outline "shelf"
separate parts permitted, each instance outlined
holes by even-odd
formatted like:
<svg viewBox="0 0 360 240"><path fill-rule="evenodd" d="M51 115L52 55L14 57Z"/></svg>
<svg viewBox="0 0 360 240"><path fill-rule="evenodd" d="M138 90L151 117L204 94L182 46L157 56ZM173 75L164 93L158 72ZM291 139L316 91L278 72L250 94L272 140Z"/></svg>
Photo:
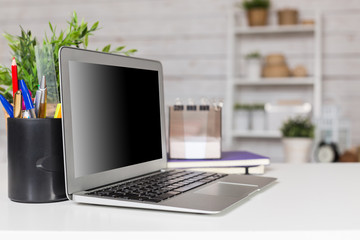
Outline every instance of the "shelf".
<svg viewBox="0 0 360 240"><path fill-rule="evenodd" d="M227 106L225 109L227 116L234 116L234 110L233 106L238 99L244 102L255 102L260 99L263 102L274 102L284 99L292 99L292 92L298 98L311 104L312 108L312 117L317 118L321 115L322 93L322 56L323 40L322 36L323 28L323 17L321 11L314 11L313 21L316 23L312 25L278 25L275 23L265 26L258 26L252 27L242 24L244 19L239 19L239 15L245 12L234 9L230 11L227 40L227 75L226 96ZM301 52L301 41L312 41L315 49L308 49L309 46L304 46L304 51L314 54L305 60L311 62L312 75L307 77L265 78L261 78L257 80L253 81L246 77L246 73L245 69L239 69L242 65L239 66L239 61L243 61L244 53L256 50L258 46L263 53L275 52L280 52L286 55L290 50L294 42ZM242 143L233 141L238 138L241 139L269 141L280 140L281 136L280 130L266 131L244 131L233 129L234 118L226 118L225 131L225 144L232 147L234 143L240 144ZM280 37L284 44L278 44ZM289 38L289 45L285 40ZM302 91L306 93L302 97ZM297 63L294 59L292 64ZM268 127L275 129L272 125Z"/></svg>
<svg viewBox="0 0 360 240"><path fill-rule="evenodd" d="M234 85L237 86L276 86L297 85L313 85L314 83L314 78L312 77L306 77L302 78L295 77L292 77L288 78L260 78L259 80L255 81L251 81L247 80L244 78L236 78L234 81Z"/></svg>
<svg viewBox="0 0 360 240"><path fill-rule="evenodd" d="M235 30L235 34L262 34L281 33L291 33L314 32L315 30L315 26L311 25L293 25L281 26L275 25L273 26L268 26L248 27L236 27Z"/></svg>
<svg viewBox="0 0 360 240"><path fill-rule="evenodd" d="M281 138L281 132L279 131L254 131L248 130L250 131L234 131L232 135L233 137L248 138Z"/></svg>

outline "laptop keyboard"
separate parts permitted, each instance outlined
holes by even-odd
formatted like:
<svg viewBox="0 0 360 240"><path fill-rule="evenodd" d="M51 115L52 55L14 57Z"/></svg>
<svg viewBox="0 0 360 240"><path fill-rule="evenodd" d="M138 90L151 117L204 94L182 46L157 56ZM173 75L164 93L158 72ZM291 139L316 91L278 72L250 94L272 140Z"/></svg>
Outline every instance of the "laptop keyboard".
<svg viewBox="0 0 360 240"><path fill-rule="evenodd" d="M193 189L226 176L228 174L222 174L202 172L183 171L171 170L128 182L92 191L87 193L87 195L91 195L114 198L156 203L168 199Z"/></svg>

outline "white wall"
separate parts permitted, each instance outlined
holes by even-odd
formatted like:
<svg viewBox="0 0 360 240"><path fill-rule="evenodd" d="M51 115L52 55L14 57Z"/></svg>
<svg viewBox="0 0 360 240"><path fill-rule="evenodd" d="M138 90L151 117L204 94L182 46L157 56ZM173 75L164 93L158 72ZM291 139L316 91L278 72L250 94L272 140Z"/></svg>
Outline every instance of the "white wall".
<svg viewBox="0 0 360 240"><path fill-rule="evenodd" d="M70 14L74 10L90 24L99 20L102 27L90 41L90 50L110 43L140 49L136 56L161 60L164 66L166 103L171 105L176 97L225 97L226 65L226 53L227 9L235 1L215 0L110 0L105 1L91 0L0 0L0 32L19 33L19 25L32 30L33 34L41 38L45 30L49 33L48 22L50 21L61 29L65 27L66 20L70 18ZM354 0L272 0L272 8L297 7L303 15L313 10L324 10L324 63L323 102L327 104L337 104L342 110L345 117L351 120L352 126L352 139L354 144L360 144L360 129L357 124L360 120L360 112L356 110L360 99L360 34L359 24L360 20L360 1ZM283 41L278 43L290 50L289 61L290 65L308 57L309 51L303 53L301 44ZM11 57L4 38L0 38L0 64L10 64ZM270 51L273 46L264 44L264 51ZM307 45L305 49L311 49L311 45ZM344 8L352 10L339 10Z"/></svg>

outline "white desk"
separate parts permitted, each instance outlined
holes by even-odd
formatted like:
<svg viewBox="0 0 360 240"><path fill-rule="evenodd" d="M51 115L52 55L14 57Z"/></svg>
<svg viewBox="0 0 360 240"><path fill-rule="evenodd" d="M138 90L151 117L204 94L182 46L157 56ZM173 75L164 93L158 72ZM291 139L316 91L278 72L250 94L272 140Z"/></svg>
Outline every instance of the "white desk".
<svg viewBox="0 0 360 240"><path fill-rule="evenodd" d="M278 182L264 191L239 204L220 215L204 215L133 209L99 206L80 204L68 201L48 204L23 204L10 201L7 196L7 166L3 161L0 165L0 230L101 230L160 231L185 230L190 231L194 230L207 231L274 231L290 230L297 231L309 231L316 230L321 231L336 230L343 231L360 230L360 164L315 164L297 165L273 164L268 168L266 176L278 177Z"/></svg>

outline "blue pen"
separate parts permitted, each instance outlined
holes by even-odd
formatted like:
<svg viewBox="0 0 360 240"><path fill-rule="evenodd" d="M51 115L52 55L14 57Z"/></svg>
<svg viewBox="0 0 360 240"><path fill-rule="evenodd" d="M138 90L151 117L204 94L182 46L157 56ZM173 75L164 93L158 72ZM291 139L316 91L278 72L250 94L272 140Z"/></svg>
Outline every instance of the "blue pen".
<svg viewBox="0 0 360 240"><path fill-rule="evenodd" d="M30 111L31 118L36 118L36 116L34 106L31 97L29 93L29 91L26 85L24 80L20 80L20 86L22 93L25 104L25 108Z"/></svg>
<svg viewBox="0 0 360 240"><path fill-rule="evenodd" d="M0 100L2 104L4 107L4 108L11 118L14 118L13 110L13 106L7 101L3 95L0 95Z"/></svg>

